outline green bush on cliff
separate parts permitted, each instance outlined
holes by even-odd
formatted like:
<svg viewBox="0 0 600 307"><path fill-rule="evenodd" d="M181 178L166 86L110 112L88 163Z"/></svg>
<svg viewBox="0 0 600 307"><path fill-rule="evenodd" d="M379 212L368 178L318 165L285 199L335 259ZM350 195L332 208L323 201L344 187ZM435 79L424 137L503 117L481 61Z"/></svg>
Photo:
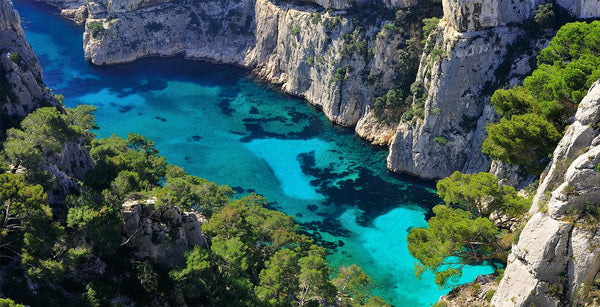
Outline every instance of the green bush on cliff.
<svg viewBox="0 0 600 307"><path fill-rule="evenodd" d="M565 128L591 84L600 78L600 20L589 23L581 22L569 23L562 27L546 48L541 51L537 58L538 66L531 76L526 78L523 85L507 90L498 90L492 95L491 103L499 114L503 117L499 123L487 125L488 136L483 145L483 152L493 158L516 165L524 165L527 171L535 175L540 174L548 160L548 156L556 146Z"/></svg>
<svg viewBox="0 0 600 307"><path fill-rule="evenodd" d="M92 38L96 38L106 30L101 22L94 21L87 23L87 26L89 30L92 37Z"/></svg>
<svg viewBox="0 0 600 307"><path fill-rule="evenodd" d="M410 106L410 105L406 103L406 99L404 93L400 88L395 90L389 90L385 95L375 98L373 104L373 108L374 114L378 119L384 123L389 124L397 123Z"/></svg>

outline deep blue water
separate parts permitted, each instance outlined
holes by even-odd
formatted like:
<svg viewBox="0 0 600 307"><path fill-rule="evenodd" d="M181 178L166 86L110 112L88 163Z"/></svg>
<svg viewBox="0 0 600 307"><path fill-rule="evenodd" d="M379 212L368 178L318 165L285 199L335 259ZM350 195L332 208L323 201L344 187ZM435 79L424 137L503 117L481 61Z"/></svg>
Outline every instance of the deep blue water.
<svg viewBox="0 0 600 307"><path fill-rule="evenodd" d="M43 66L45 83L56 92L65 95L65 105L92 104L98 107L96 114L100 137L116 134L126 137L128 131L143 134L155 141L157 147L169 162L184 167L189 173L231 186L240 194L256 192L268 198L271 207L296 217L297 222L330 252L328 259L334 273L339 266L357 263L373 278L376 293L397 306L429 306L448 291L438 289L431 275L425 274L421 280L416 279L413 271L415 260L408 254L406 236L410 228L426 226L425 215L432 206L439 202L432 185L388 173L385 167L386 150L374 148L356 138L352 131L331 125L320 112L302 100L285 95L257 80L242 69L175 58L144 59L131 64L95 68L84 61L82 47L82 28L62 19L53 8L26 0L18 0L15 6L20 12L24 29ZM478 274L491 273L491 267L468 267L463 282L471 281Z"/></svg>

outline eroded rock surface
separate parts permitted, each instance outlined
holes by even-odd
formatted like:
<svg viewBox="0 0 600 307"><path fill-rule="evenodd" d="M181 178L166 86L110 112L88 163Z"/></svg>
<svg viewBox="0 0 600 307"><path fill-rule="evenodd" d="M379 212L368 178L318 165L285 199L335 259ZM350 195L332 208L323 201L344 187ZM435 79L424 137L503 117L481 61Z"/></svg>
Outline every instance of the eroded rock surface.
<svg viewBox="0 0 600 307"><path fill-rule="evenodd" d="M600 82L595 82L581 103L575 117L576 121L568 127L562 139L553 154L553 160L543 175L530 211L532 216L521 233L519 241L510 254L504 277L491 303L495 306L567 306L579 304L593 306L599 303L592 298L592 293L598 293L598 285L594 283L594 279L600 269L600 217L599 213L600 199L600 87Z"/></svg>
<svg viewBox="0 0 600 307"><path fill-rule="evenodd" d="M141 259L149 258L155 263L168 268L173 268L183 260L184 252L194 246L208 246L205 236L201 233L200 215L194 212L182 212L178 207L168 208L155 208L155 198L143 201L133 200L125 202L122 206L123 231L125 235L125 245L134 249L136 257Z"/></svg>
<svg viewBox="0 0 600 307"><path fill-rule="evenodd" d="M0 122L0 132L2 133L8 128L15 126L28 114L41 106L58 105L48 90L44 86L41 67L34 52L25 38L18 13L14 9L11 2L7 0L0 0L0 7Z"/></svg>

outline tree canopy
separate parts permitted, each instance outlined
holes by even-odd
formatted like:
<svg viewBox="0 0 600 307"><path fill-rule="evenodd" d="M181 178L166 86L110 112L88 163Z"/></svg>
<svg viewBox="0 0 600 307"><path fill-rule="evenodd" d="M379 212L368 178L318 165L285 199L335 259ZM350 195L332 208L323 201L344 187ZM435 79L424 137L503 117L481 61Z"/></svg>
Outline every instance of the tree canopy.
<svg viewBox="0 0 600 307"><path fill-rule="evenodd" d="M502 118L499 123L491 124L487 127L488 136L483 145L483 152L491 157L510 164L523 165L530 174L539 175L549 160L548 156L553 151L576 110L579 103L586 94L591 84L600 78L600 21L594 21L590 23L581 22L569 23L562 27L546 48L541 51L537 58L537 68L525 80L523 86L517 86L511 89L499 89L492 95L491 103ZM549 19L546 7L535 16L542 24Z"/></svg>
<svg viewBox="0 0 600 307"><path fill-rule="evenodd" d="M499 233L498 228L494 226L492 222L486 218L481 217L473 218L471 213L460 209L454 209L444 205L438 205L433 208L434 216L429 219L427 228L413 228L407 237L409 251L419 262L416 266L417 277L421 275L424 271L429 270L435 274L435 281L440 287L451 284L459 279L462 274L462 268L468 264L481 263L482 261L496 258L499 251L496 242L496 237Z"/></svg>

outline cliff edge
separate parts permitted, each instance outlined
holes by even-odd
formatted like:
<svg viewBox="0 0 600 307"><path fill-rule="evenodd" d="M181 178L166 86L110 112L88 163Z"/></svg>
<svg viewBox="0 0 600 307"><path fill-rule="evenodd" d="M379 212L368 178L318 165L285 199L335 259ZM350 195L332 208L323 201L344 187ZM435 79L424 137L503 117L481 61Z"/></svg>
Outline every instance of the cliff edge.
<svg viewBox="0 0 600 307"><path fill-rule="evenodd" d="M504 276L491 302L495 306L568 306L580 304L586 306L597 306L600 302L600 286L598 282L600 267L600 98L600 81L592 85L587 95L582 101L575 116L575 122L569 126L554 153L552 162L543 175L530 211L531 217L522 232L517 245L513 247Z"/></svg>

